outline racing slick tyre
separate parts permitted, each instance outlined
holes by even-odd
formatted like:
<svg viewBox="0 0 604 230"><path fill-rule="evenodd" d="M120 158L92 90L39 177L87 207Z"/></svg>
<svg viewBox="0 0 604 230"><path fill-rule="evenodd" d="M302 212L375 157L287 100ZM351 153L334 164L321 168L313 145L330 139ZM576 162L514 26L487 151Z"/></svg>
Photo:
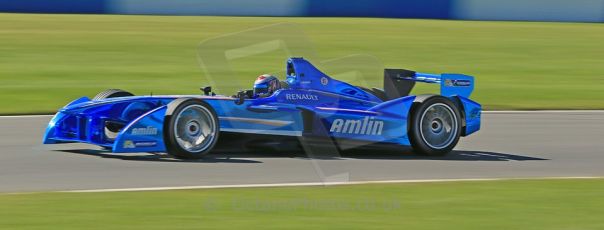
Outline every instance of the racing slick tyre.
<svg viewBox="0 0 604 230"><path fill-rule="evenodd" d="M134 96L135 95L131 93L123 90L117 89L108 89L106 90L101 92L96 95L92 100L100 100L109 98L124 97L130 96Z"/></svg>
<svg viewBox="0 0 604 230"><path fill-rule="evenodd" d="M409 137L413 150L417 153L432 156L443 156L450 152L456 145L459 140L461 133L461 117L459 109L452 101L445 97L441 96L431 96L413 105L410 115L409 132Z"/></svg>
<svg viewBox="0 0 604 230"><path fill-rule="evenodd" d="M101 100L109 98L124 97L129 96L133 96L135 95L131 93L123 90L117 89L108 89L106 90L101 92L96 95L92 100ZM120 130L109 130L106 126L105 131L107 133L112 133L110 134L117 136L118 131ZM109 147L103 146L102 149L107 150L111 150L112 148L113 147Z"/></svg>
<svg viewBox="0 0 604 230"><path fill-rule="evenodd" d="M197 159L201 158L212 150L218 139L220 129L219 124L218 117L213 108L208 104L202 100L191 98L180 98L173 101L168 104L164 122L164 141L167 153L177 158L188 159Z"/></svg>

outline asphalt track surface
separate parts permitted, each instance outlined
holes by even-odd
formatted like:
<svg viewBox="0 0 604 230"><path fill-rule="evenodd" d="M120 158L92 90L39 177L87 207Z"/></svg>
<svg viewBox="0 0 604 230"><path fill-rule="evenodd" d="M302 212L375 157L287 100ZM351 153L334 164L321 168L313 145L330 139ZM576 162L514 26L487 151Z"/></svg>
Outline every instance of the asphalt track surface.
<svg viewBox="0 0 604 230"><path fill-rule="evenodd" d="M500 112L483 114L483 129L474 135L462 139L455 151L445 157L424 157L402 152L365 151L349 153L342 156L317 152L310 157L301 153L239 152L229 152L211 155L208 159L192 161L177 160L166 156L143 153L129 154L112 154L92 145L78 144L42 145L41 141L44 129L51 116L0 117L0 192L22 192L159 187L186 186L225 185L354 181L486 178L578 177L604 177L604 111L554 111L550 112Z"/></svg>

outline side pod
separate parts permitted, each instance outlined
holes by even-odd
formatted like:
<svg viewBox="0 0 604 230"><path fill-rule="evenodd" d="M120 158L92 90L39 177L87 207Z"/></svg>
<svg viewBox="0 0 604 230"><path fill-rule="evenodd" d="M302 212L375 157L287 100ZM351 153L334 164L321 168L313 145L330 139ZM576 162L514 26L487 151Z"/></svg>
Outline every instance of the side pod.
<svg viewBox="0 0 604 230"><path fill-rule="evenodd" d="M113 146L112 151L117 153L134 152L164 152L166 151L163 139L163 124L167 106L161 106L142 115L128 124L117 136Z"/></svg>

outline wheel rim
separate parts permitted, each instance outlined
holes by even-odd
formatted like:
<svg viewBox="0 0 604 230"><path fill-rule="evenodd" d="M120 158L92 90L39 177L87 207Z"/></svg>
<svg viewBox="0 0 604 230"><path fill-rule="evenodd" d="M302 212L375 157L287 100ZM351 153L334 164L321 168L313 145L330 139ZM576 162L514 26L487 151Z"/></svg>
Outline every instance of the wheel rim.
<svg viewBox="0 0 604 230"><path fill-rule="evenodd" d="M428 146L434 149L443 149L449 146L455 139L458 129L458 124L456 115L451 107L442 103L435 103L427 108L423 113L420 120L420 133L423 140Z"/></svg>
<svg viewBox="0 0 604 230"><path fill-rule="evenodd" d="M174 129L176 140L180 147L189 152L194 152L196 153L201 152L209 148L215 137L216 133L216 124L212 114L206 107L199 105L189 105L183 109L177 114Z"/></svg>

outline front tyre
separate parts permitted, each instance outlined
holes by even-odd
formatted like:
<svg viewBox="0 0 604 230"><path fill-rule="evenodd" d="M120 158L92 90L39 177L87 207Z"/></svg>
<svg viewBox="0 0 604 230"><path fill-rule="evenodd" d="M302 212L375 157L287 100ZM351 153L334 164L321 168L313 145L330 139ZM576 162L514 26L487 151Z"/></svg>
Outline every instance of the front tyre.
<svg viewBox="0 0 604 230"><path fill-rule="evenodd" d="M212 150L218 139L219 133L219 126L218 117L212 107L202 100L190 98L180 98L169 103L164 122L164 140L168 154L177 158L190 159L197 159L201 158Z"/></svg>
<svg viewBox="0 0 604 230"><path fill-rule="evenodd" d="M130 93L130 92L119 89L107 89L97 94L92 100L105 100L103 99L122 97L134 96L134 94ZM110 137L114 139L118 134L120 130L119 129L111 130L110 128L106 127L104 129L105 135ZM105 150L110 150L113 148L104 146L102 148Z"/></svg>
<svg viewBox="0 0 604 230"><path fill-rule="evenodd" d="M92 100L101 100L109 98L126 97L130 96L134 96L135 95L131 93L123 90L117 89L108 89L106 90L101 92L96 95Z"/></svg>
<svg viewBox="0 0 604 230"><path fill-rule="evenodd" d="M409 138L414 151L421 154L433 156L440 156L445 155L451 151L456 145L459 140L461 133L461 116L458 108L452 101L445 97L439 96L433 96L417 104L412 108L409 134Z"/></svg>

